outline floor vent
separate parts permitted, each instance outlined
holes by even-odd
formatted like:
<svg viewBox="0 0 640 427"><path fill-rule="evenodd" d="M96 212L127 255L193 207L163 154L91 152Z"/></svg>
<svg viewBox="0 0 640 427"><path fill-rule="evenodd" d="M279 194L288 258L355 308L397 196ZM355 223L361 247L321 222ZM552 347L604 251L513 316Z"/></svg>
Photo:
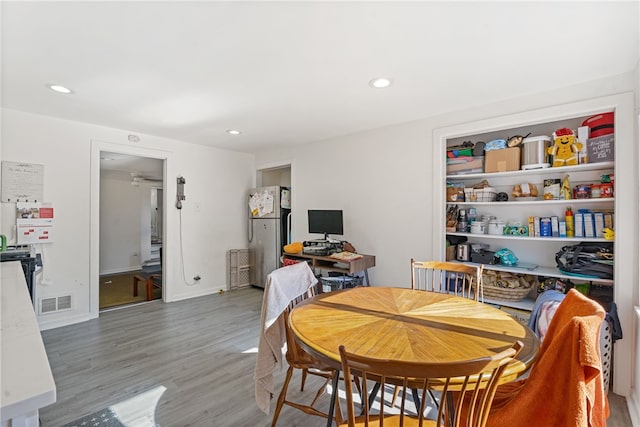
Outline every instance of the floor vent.
<svg viewBox="0 0 640 427"><path fill-rule="evenodd" d="M70 310L72 307L72 299L70 295L65 296L56 297L48 298L44 298L40 299L40 314L45 314L62 311Z"/></svg>

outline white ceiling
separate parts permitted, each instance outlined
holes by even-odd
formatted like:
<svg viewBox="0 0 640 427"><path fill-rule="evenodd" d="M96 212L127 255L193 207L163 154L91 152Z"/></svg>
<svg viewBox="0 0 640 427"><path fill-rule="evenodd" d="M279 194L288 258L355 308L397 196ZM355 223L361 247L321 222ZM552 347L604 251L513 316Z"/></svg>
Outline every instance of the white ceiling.
<svg viewBox="0 0 640 427"><path fill-rule="evenodd" d="M163 160L142 157L120 153L104 151L100 153L100 162L101 178L107 178L135 183L148 182L155 186L162 187L163 173L163 168L164 164Z"/></svg>
<svg viewBox="0 0 640 427"><path fill-rule="evenodd" d="M427 2L89 2L1 2L2 18L2 106L9 108L240 151L251 151L273 146L306 143L449 112L632 71L639 60L639 2ZM393 86L383 90L368 87L369 80L379 75L393 78ZM48 82L71 87L73 95L56 94L45 87ZM226 129L241 129L242 136L226 135Z"/></svg>

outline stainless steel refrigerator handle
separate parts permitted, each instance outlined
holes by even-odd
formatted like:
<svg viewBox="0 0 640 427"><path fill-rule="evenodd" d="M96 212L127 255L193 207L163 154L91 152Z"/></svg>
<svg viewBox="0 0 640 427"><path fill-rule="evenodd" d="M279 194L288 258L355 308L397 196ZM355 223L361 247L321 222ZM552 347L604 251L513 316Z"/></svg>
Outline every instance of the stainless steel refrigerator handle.
<svg viewBox="0 0 640 427"><path fill-rule="evenodd" d="M251 214L251 210L248 206L248 242L251 243L253 239L253 222L251 217L252 213Z"/></svg>
<svg viewBox="0 0 640 427"><path fill-rule="evenodd" d="M291 244L291 217L292 213L290 211L287 216L287 244Z"/></svg>

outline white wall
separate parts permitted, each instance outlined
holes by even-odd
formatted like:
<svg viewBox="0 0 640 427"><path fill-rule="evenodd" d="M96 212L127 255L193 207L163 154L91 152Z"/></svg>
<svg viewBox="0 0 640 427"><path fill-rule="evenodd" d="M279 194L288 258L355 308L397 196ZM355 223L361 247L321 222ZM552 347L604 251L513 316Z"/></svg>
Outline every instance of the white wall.
<svg viewBox="0 0 640 427"><path fill-rule="evenodd" d="M292 194L294 235L297 240L310 238L306 231L306 209L344 209L345 239L353 243L359 252L376 255L376 267L368 271L373 285L410 287L409 258L430 259L440 257L432 250L433 228L432 208L441 204L433 201L432 157L433 131L443 127L620 93L636 91L636 74L632 72L626 74L489 105L399 125L292 148L255 153L257 166L291 158L296 166L292 171L292 180L295 184ZM616 350L626 358L625 366L617 365L617 377L627 379L618 383L616 391L624 395L630 395L628 372L633 368L627 356L633 352L632 310L628 310L628 301L623 301L625 308L619 313L626 330L626 339L616 345ZM636 169L625 175L634 177L633 193L627 197L628 202L638 204L638 173ZM634 269L631 282L618 285L634 287L632 293L637 296L638 270ZM622 154L637 158L638 150L636 142ZM638 254L638 236L635 236L630 253Z"/></svg>
<svg viewBox="0 0 640 427"><path fill-rule="evenodd" d="M130 181L102 177L100 181L100 249L99 260L100 274L110 274L140 269L142 264L146 260L142 242L147 242L146 246L150 246L150 217L151 191L152 183L141 182L138 186L131 186ZM146 259L150 249L146 249Z"/></svg>
<svg viewBox="0 0 640 427"><path fill-rule="evenodd" d="M633 316L635 330L629 336L636 341L634 347L636 357L632 375L633 382L632 387L632 391L627 401L633 426L640 426L640 356L640 321L640 297L637 293L633 303L636 305L634 318ZM640 142L640 61L636 66L635 82L636 94L635 112L638 119L636 123L636 128L634 133L637 139L636 142ZM635 157L640 165L640 156ZM640 264L636 266L640 269Z"/></svg>
<svg viewBox="0 0 640 427"><path fill-rule="evenodd" d="M306 209L344 209L344 239L352 242L358 251L376 255L376 267L369 272L373 284L409 286L409 270L407 266L410 258L425 259L432 258L431 242L432 180L431 175L433 130L441 127L596 97L635 90L634 73L630 73L609 78L472 109L328 140L279 150L256 152L257 167L284 159L292 159L296 165L292 172L292 182L296 182L292 193L293 213L293 236L298 240L313 238L306 231L307 224Z"/></svg>
<svg viewBox="0 0 640 427"><path fill-rule="evenodd" d="M186 178L186 197L182 213L185 271L188 280L198 273L203 279L195 286L188 286L182 278L180 242L180 214L174 207L166 212L165 237L166 271L170 273L166 278L165 299L171 301L212 293L226 287L226 253L228 249L246 247L245 192L253 185L254 167L252 155L211 148L140 134L141 141L135 144L128 141L128 131L51 118L3 108L1 160L30 162L44 165L44 201L54 203L56 242L43 247L44 260L43 283L38 291L41 298L72 294L74 309L70 311L39 316L38 320L43 329L81 321L97 316L97 268L93 278L90 266L92 247L96 252L100 245L90 241L92 226L98 218L91 218L91 165L99 165L99 159L92 159L92 141L107 141L101 145L115 149L121 146L124 151L136 149L162 153L169 158L166 197L171 207L176 188L176 175L181 174ZM2 232L11 234L6 217L7 206L3 206Z"/></svg>

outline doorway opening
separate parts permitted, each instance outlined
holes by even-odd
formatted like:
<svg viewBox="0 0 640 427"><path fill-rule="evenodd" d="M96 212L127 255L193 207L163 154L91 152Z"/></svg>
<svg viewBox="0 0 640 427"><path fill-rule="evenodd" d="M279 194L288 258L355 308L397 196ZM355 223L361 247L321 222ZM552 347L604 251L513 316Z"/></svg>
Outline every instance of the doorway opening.
<svg viewBox="0 0 640 427"><path fill-rule="evenodd" d="M164 160L110 151L100 151L99 250L99 276L98 309L104 310L161 299L163 290L162 284L163 266L162 259L164 212Z"/></svg>

